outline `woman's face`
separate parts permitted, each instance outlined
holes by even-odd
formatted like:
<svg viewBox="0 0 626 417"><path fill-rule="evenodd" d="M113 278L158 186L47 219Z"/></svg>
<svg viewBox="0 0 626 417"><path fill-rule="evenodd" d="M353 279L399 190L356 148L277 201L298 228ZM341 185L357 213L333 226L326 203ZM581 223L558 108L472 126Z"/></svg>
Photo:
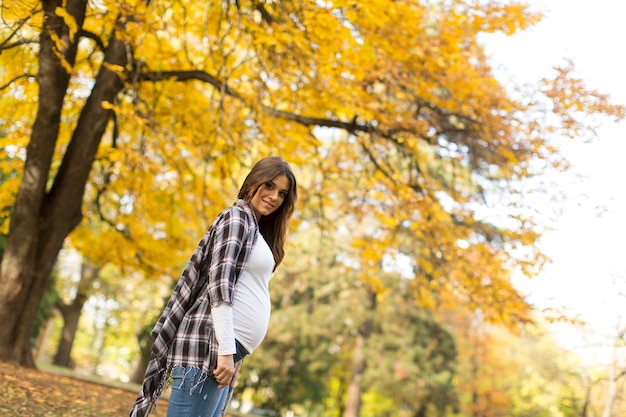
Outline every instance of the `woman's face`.
<svg viewBox="0 0 626 417"><path fill-rule="evenodd" d="M289 190L290 182L286 175L278 175L268 182L261 184L256 193L253 197L250 203L258 221L262 216L266 216L277 210L282 204Z"/></svg>

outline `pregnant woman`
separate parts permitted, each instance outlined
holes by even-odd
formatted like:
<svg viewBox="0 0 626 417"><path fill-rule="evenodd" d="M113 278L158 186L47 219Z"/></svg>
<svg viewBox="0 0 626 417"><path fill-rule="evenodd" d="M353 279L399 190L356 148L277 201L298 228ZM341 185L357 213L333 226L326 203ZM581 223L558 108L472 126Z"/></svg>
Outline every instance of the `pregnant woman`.
<svg viewBox="0 0 626 417"><path fill-rule="evenodd" d="M151 334L155 339L150 360L139 396L130 413L130 417L143 417L153 411L170 375L172 379L172 388L167 411L167 417L218 417L225 407L227 394L234 385L242 359L256 349L265 337L270 317L269 282L276 268L283 260L288 223L295 209L297 186L295 176L287 163L279 157L267 157L256 163L242 184L235 204L221 212L201 240L182 274L166 307Z"/></svg>

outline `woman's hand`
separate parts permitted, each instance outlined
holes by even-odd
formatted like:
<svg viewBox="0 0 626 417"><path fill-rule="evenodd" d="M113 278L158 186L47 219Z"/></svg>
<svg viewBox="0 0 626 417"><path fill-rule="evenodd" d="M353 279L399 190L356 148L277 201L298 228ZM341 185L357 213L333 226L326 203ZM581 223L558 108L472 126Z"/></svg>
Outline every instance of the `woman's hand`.
<svg viewBox="0 0 626 417"><path fill-rule="evenodd" d="M229 385L232 381L234 377L236 371L232 353L231 355L218 355L217 362L217 366L213 373L215 378L219 384L218 389L224 388Z"/></svg>

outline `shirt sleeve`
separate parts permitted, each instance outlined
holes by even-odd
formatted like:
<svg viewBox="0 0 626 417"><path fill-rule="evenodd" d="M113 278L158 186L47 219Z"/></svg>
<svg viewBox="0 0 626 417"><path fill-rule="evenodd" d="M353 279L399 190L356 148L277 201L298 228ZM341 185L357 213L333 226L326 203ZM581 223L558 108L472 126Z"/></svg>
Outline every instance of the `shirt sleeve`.
<svg viewBox="0 0 626 417"><path fill-rule="evenodd" d="M218 355L224 355L232 354L236 353L233 319L233 306L226 302L221 302L212 308L212 314L215 334L218 342Z"/></svg>
<svg viewBox="0 0 626 417"><path fill-rule="evenodd" d="M232 304L233 300L234 289L238 274L237 267L244 245L250 234L250 227L245 213L239 207L232 207L221 214L213 225L214 231L210 251L210 262L208 270L208 295L211 307L215 306L222 301Z"/></svg>

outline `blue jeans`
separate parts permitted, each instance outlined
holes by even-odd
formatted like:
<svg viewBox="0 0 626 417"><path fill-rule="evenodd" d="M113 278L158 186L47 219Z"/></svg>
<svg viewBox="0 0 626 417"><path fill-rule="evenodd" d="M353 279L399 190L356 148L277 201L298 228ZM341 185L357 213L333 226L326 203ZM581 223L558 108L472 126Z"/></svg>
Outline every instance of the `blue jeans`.
<svg viewBox="0 0 626 417"><path fill-rule="evenodd" d="M172 378L172 387L170 397L168 402L167 417L219 417L221 411L228 391L227 387L218 390L218 383L212 378L208 377L202 373L201 369L195 368L174 367L171 372Z"/></svg>
<svg viewBox="0 0 626 417"><path fill-rule="evenodd" d="M203 374L200 368L192 368L174 367L171 372L172 380L172 387L167 410L167 417L219 417L222 410L228 394L228 386L218 390L218 383L214 379ZM247 354L241 345L237 342L236 344L237 352L234 356L234 361L237 362L243 359Z"/></svg>

